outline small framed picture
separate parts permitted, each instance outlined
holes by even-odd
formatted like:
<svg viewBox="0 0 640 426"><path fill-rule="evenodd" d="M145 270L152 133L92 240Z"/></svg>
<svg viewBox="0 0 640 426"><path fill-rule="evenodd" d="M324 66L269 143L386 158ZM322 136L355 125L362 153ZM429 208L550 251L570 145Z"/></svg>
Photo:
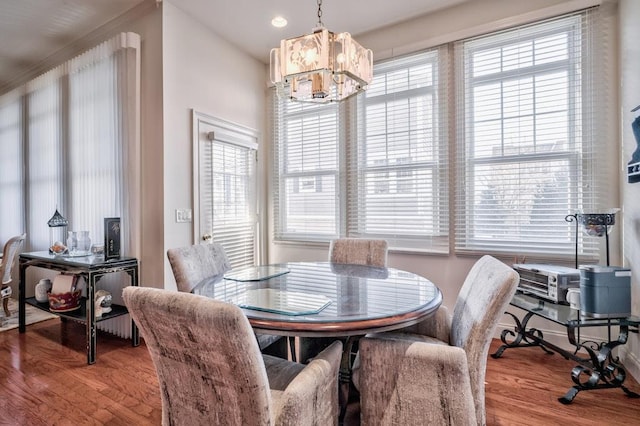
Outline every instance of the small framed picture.
<svg viewBox="0 0 640 426"><path fill-rule="evenodd" d="M104 218L104 256L105 260L120 258L121 234L120 218Z"/></svg>

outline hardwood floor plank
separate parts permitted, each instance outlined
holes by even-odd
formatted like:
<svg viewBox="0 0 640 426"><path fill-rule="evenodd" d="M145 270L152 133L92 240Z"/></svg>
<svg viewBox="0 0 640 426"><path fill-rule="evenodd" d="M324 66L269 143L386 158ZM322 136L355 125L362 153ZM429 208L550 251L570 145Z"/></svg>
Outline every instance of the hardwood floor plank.
<svg viewBox="0 0 640 426"><path fill-rule="evenodd" d="M13 330L0 333L0 424L15 425L159 425L161 421L161 404L158 383L146 346L132 347L129 341L99 331L96 364L87 366L83 325L54 319L29 326L25 335ZM500 426L567 425L640 425L640 399L630 399L619 389L580 392L571 405L564 405L557 401L573 384L570 375L574 363L556 354L549 356L538 348L507 349L501 359L489 358L487 363L486 396L488 425ZM639 384L630 375L625 382L632 391L640 392ZM357 425L357 412L351 418L350 426ZM495 351L501 342L494 340L491 351Z"/></svg>
<svg viewBox="0 0 640 426"><path fill-rule="evenodd" d="M548 355L539 348L514 348L505 350L502 358L496 359L489 357L487 365L486 392L487 415L492 415L490 421L495 425L575 424L579 420L580 425L640 425L640 399L628 398L621 389L609 389L585 391L579 392L573 402L568 405L561 404L558 400L574 384L571 378L571 371L576 362L565 359L558 354ZM640 391L640 387L633 377L628 376L625 384L634 391ZM490 352L494 352L500 345L499 340L494 340Z"/></svg>

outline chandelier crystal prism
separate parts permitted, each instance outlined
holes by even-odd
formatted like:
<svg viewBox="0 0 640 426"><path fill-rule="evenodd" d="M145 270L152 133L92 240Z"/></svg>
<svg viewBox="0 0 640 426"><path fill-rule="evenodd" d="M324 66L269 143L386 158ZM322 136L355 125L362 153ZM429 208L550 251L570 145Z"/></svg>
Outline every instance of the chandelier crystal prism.
<svg viewBox="0 0 640 426"><path fill-rule="evenodd" d="M318 25L311 34L282 40L279 48L273 48L270 53L270 79L275 85L280 96L298 101L318 103L338 102L365 90L373 77L373 52L369 49L365 49L346 32L336 34L326 29L322 23L322 0L318 0Z"/></svg>

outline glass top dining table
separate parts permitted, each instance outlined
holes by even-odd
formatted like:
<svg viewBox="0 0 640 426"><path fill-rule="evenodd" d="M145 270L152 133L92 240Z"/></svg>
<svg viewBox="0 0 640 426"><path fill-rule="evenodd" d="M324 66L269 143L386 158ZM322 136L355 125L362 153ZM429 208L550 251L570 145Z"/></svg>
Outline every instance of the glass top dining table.
<svg viewBox="0 0 640 426"><path fill-rule="evenodd" d="M255 332L288 336L319 337L364 335L369 332L389 331L414 324L426 318L435 312L442 302L442 295L437 286L422 276L401 269L339 264L327 262L290 262L236 271L232 270L222 277L214 277L204 280L192 292L241 306Z"/></svg>

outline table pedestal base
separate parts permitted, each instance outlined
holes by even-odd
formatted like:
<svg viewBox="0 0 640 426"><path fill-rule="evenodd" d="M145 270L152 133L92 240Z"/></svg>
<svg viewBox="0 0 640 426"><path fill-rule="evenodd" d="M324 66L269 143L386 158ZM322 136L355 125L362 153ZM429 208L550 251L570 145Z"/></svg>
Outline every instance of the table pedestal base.
<svg viewBox="0 0 640 426"><path fill-rule="evenodd" d="M299 342L299 357L295 356L296 351L293 337L289 337L291 346L292 360L295 362L307 363L309 359L321 352L325 348L329 346L334 340L338 339L342 341L343 345L343 350L340 367L338 384L339 414L339 425L342 425L346 414L350 396L352 389L352 369L355 356L357 349L357 343L362 336L360 335L353 335L355 336L324 338L297 338Z"/></svg>

